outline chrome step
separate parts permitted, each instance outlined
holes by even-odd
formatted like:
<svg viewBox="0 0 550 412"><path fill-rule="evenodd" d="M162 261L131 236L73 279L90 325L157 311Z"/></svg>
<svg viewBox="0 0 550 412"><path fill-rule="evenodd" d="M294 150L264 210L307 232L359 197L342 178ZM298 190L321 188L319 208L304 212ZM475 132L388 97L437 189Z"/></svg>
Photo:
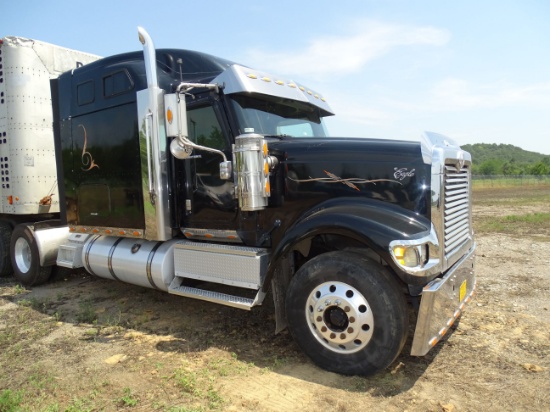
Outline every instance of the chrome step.
<svg viewBox="0 0 550 412"><path fill-rule="evenodd" d="M260 305L265 297L265 293L260 290L254 299L226 294L187 286L182 286L181 284L183 280L182 278L176 277L169 286L168 291L169 293L182 296L207 301L241 309L250 310L253 306Z"/></svg>

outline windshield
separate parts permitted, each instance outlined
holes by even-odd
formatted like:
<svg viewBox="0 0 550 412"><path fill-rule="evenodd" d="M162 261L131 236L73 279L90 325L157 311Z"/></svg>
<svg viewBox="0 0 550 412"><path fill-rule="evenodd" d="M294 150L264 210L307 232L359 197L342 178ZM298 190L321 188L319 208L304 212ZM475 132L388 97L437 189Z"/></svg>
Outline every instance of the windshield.
<svg viewBox="0 0 550 412"><path fill-rule="evenodd" d="M264 135L300 138L317 137L327 137L327 133L318 108L306 103L274 96L262 95L262 99L240 94L229 95L239 126L239 134L246 133L256 133Z"/></svg>

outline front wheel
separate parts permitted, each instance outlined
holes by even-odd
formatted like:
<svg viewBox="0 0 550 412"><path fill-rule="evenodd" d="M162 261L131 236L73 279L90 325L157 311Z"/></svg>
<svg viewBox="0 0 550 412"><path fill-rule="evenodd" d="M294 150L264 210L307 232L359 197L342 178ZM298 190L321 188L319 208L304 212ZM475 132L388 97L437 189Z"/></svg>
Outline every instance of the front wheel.
<svg viewBox="0 0 550 412"><path fill-rule="evenodd" d="M11 260L15 277L25 286L39 285L45 283L49 278L52 270L52 266L40 266L40 258L38 248L33 234L32 227L26 224L20 224L15 227L12 234L11 245L10 250Z"/></svg>
<svg viewBox="0 0 550 412"><path fill-rule="evenodd" d="M317 365L330 371L348 375L369 375L388 367L401 352L407 337L408 325L408 312L404 295L397 282L385 268L356 252L338 251L317 256L302 266L291 281L286 301L286 308L290 332L301 348Z"/></svg>

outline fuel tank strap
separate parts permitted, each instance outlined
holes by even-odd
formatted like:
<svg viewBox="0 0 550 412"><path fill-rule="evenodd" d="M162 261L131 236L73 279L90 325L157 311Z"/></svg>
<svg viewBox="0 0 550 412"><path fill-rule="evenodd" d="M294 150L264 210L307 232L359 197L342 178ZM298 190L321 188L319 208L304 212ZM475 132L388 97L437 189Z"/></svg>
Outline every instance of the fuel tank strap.
<svg viewBox="0 0 550 412"><path fill-rule="evenodd" d="M152 287L158 290L161 290L154 282L151 268L153 259L155 254L158 249L158 248L164 243L159 241L152 249L149 254L147 260L146 268L146 272L148 280Z"/></svg>
<svg viewBox="0 0 550 412"><path fill-rule="evenodd" d="M118 238L114 244L111 247L108 254L108 259L107 264L108 262L108 269L112 277L116 280L120 281L120 280L115 273L112 264L112 258L114 253L117 246L124 238Z"/></svg>
<svg viewBox="0 0 550 412"><path fill-rule="evenodd" d="M88 242L84 255L84 264L87 271L91 274L95 276L98 276L93 270L90 264L89 257L90 251L92 247L96 240L100 238L100 236L95 236L92 240Z"/></svg>

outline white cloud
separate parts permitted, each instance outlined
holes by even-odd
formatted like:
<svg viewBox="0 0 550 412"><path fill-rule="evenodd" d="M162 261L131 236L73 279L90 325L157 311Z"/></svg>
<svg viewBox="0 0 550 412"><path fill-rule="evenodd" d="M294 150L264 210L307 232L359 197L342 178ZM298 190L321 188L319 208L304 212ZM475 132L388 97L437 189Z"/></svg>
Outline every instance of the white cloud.
<svg viewBox="0 0 550 412"><path fill-rule="evenodd" d="M548 107L550 104L550 82L546 82L528 85L517 86L497 83L484 85L477 85L462 79L448 78L436 84L432 90L430 106L434 110L457 110L487 108L493 108L522 105L543 106Z"/></svg>
<svg viewBox="0 0 550 412"><path fill-rule="evenodd" d="M398 47L404 46L423 45L441 46L449 42L450 36L448 31L432 27L418 27L390 24L369 20L363 20L353 26L351 33L344 35L319 37L313 40L302 50L297 49L272 53L257 49L248 50L246 59L252 66L267 68L280 73L321 78L328 75L341 75L359 72L368 62L380 57Z"/></svg>

